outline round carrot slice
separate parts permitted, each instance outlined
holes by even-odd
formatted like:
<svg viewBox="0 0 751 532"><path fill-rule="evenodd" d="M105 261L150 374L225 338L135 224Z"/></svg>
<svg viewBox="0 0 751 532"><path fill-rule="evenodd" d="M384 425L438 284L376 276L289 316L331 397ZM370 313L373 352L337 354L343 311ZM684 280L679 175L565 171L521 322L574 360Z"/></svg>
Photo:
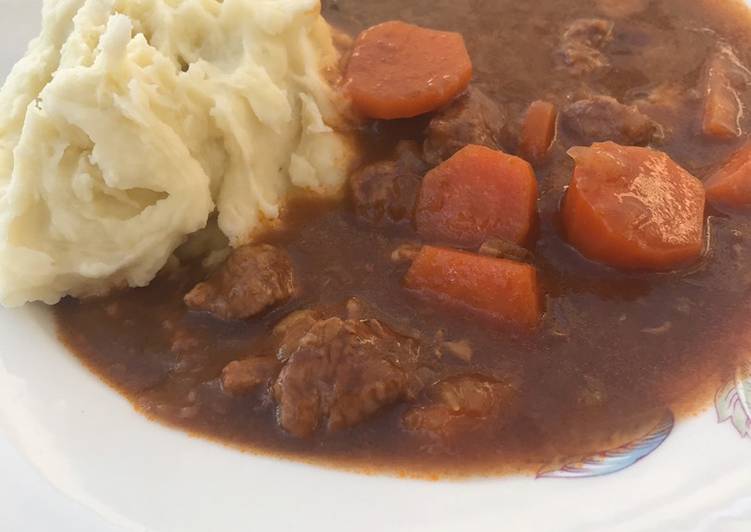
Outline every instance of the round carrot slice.
<svg viewBox="0 0 751 532"><path fill-rule="evenodd" d="M593 144L591 148L579 147L573 148L568 152L576 162L573 178L564 200L562 216L568 240L588 258L619 268L661 271L670 270L696 260L701 255L703 244L703 217L705 201L704 189L700 181L674 162L664 153L646 148L621 146L611 142Z"/></svg>
<svg viewBox="0 0 751 532"><path fill-rule="evenodd" d="M361 33L356 40L346 73L348 90L354 105L360 112L370 118L383 119L408 118L432 111L446 104L467 88L472 76L472 65L462 36L457 33L432 30L398 21L390 21L373 27Z"/></svg>

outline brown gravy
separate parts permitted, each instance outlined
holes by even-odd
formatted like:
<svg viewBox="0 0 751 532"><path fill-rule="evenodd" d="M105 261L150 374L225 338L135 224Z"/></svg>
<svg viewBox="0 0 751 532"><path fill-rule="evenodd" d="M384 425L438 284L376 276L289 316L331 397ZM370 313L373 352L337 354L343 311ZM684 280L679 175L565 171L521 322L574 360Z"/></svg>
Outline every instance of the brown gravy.
<svg viewBox="0 0 751 532"><path fill-rule="evenodd" d="M496 330L465 315L440 309L416 298L401 287L406 265L392 261L391 254L400 244L420 241L410 225L375 228L358 219L347 199L324 201L301 198L290 202L280 226L260 238L288 251L302 285L301 296L261 317L242 322L222 320L186 309L181 297L205 274L190 264L164 273L149 288L129 290L96 300L65 300L55 308L61 338L84 363L126 396L146 415L174 426L250 450L363 470L377 469L418 475L532 472L616 446L648 431L668 410L681 417L703 408L733 371L748 348L751 277L751 217L708 211L708 248L704 259L689 270L667 274L622 273L587 261L561 239L557 210L574 165L565 152L575 140L561 127L549 161L535 168L540 188L539 231L533 251L546 296L546 314L541 329L532 335ZM435 360L444 374L515 375L520 381L518 406L508 419L447 441L404 430L401 420L408 405L401 402L353 428L296 439L277 426L273 401L261 393L239 398L222 393L218 378L226 363L263 351L270 328L293 310L311 307L337 308L353 296L364 302L374 318L433 337L440 330L447 340L467 340L474 352L470 362L446 355ZM665 128L666 136L658 146L701 180L744 141L710 142L698 133L701 99L696 91L706 59L720 38L732 45L743 62L751 65L750 16L740 3L696 0L653 0L645 11L615 21L615 36L607 51L612 67L607 76L586 78L587 89L629 102L642 99L659 86L673 87L679 95L674 111L656 107L647 112ZM373 23L396 18L426 26L462 32L476 69L473 84L507 108L512 117L520 118L530 101L542 98L564 107L582 87L585 81L556 66L551 56L567 24L580 17L604 16L600 1L548 0L538 2L454 0L330 0L323 5L329 21L353 34ZM427 121L421 119L374 123L361 133L366 160L382 159L402 139L420 139Z"/></svg>

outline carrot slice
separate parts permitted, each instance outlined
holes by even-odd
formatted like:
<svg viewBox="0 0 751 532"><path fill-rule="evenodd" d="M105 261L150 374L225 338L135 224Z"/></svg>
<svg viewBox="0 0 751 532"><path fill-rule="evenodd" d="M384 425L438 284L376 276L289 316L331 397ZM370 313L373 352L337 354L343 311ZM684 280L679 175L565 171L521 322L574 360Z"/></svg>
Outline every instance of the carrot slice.
<svg viewBox="0 0 751 532"><path fill-rule="evenodd" d="M751 142L730 157L727 163L714 173L705 183L705 188L708 202L718 206L739 209L751 206Z"/></svg>
<svg viewBox="0 0 751 532"><path fill-rule="evenodd" d="M542 309L536 271L531 265L454 250L428 246L424 246L413 262L405 278L406 287L448 305L461 308L468 308L498 324L512 324L524 327L534 327L541 319Z"/></svg>
<svg viewBox="0 0 751 532"><path fill-rule="evenodd" d="M555 137L557 113L556 107L551 103L539 100L534 102L530 105L526 114L522 129L519 149L522 156L529 161L536 162L542 161L549 149Z"/></svg>
<svg viewBox="0 0 751 532"><path fill-rule="evenodd" d="M427 240L439 241L467 247L478 247L489 238L498 237L523 245L528 239L536 216L537 185L534 172L530 164L522 159L478 145L469 145L428 173L424 178L417 205L415 217L418 233Z"/></svg>
<svg viewBox="0 0 751 532"><path fill-rule="evenodd" d="M573 178L564 200L562 215L568 240L587 257L615 267L658 271L669 270L696 260L701 254L703 242L703 219L705 195L701 182L661 152L642 147L624 147L611 142L593 144L591 148L575 147L568 152L576 162Z"/></svg>
<svg viewBox="0 0 751 532"><path fill-rule="evenodd" d="M740 96L736 89L741 86L745 86L751 82L751 73L742 64L732 49L726 46L722 46L709 61L705 75L705 97L702 130L706 136L722 139L731 139L742 135L741 120L743 113L743 109Z"/></svg>
<svg viewBox="0 0 751 532"><path fill-rule="evenodd" d="M707 84L707 95L705 101L702 129L705 135L722 139L734 138L740 136L742 132L740 126L741 109L738 95L723 75L714 71L710 71Z"/></svg>
<svg viewBox="0 0 751 532"><path fill-rule="evenodd" d="M346 73L348 90L354 106L368 118L385 119L408 118L435 110L448 103L468 87L472 74L472 65L462 36L457 33L432 30L398 21L391 21L380 24L362 32L356 40Z"/></svg>

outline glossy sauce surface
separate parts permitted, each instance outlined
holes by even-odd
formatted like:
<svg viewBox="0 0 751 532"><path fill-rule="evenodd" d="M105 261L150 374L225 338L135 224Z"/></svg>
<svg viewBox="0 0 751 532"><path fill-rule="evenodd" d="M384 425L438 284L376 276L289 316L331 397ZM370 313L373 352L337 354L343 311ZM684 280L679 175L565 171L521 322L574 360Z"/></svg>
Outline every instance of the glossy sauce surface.
<svg viewBox="0 0 751 532"><path fill-rule="evenodd" d="M206 273L190 263L165 272L148 288L124 291L98 300L61 302L55 309L61 337L80 359L134 402L147 416L248 449L365 470L376 468L421 475L532 472L615 446L647 432L669 411L680 417L705 406L733 371L749 346L748 315L751 308L751 217L708 210L706 256L688 270L662 274L624 273L589 262L562 240L558 217L559 206L574 165L565 152L577 140L561 126L548 161L535 167L540 190L538 231L532 249L546 297L544 324L533 334L496 329L469 316L419 299L401 286L408 265L391 259L399 245L421 243L411 224L375 228L357 217L348 200L295 199L288 205L281 225L260 238L289 252L301 287L298 297L258 318L227 322L186 308L181 298ZM647 9L630 17L614 17L614 39L605 49L612 66L607 75L575 76L555 64L554 52L567 25L577 18L605 16L601 2L566 0L531 2L457 0L331 0L323 4L329 22L351 33L378 22L398 18L425 26L463 33L476 71L473 84L502 105L516 122L532 100L546 99L561 108L584 94L607 94L627 103L642 101L660 87L675 95L672 106L645 105L642 110L664 127L664 138L654 145L702 180L742 144L744 138L726 142L709 141L699 133L701 106L700 84L704 64L720 40L730 43L744 63L751 64L749 33L751 18L740 4L694 0L654 0ZM349 429L296 439L277 425L274 403L265 391L234 398L222 392L218 377L227 362L268 352L270 329L291 311L314 307L338 311L356 297L370 315L400 331L415 331L420 338L468 342L473 351L470 362L442 353L431 362L442 377L470 374L518 382L514 408L448 440L406 430L401 419L411 405L404 401ZM426 118L369 124L361 133L365 162L388 157L399 139L421 140Z"/></svg>

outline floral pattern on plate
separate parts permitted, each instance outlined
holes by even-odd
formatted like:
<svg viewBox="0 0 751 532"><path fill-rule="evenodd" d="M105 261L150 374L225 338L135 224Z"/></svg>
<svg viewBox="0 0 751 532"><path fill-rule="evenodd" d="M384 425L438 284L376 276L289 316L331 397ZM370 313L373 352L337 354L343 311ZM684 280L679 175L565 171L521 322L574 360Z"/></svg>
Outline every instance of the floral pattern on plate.
<svg viewBox="0 0 751 532"><path fill-rule="evenodd" d="M742 437L751 437L751 363L747 363L737 370L734 378L716 394L715 405L719 423L730 421Z"/></svg>
<svg viewBox="0 0 751 532"><path fill-rule="evenodd" d="M616 473L630 467L656 450L667 438L671 432L674 425L674 415L668 411L657 424L645 435L622 446L595 454L577 461L566 464L560 469L550 471L542 470L536 478L578 478L597 477Z"/></svg>

